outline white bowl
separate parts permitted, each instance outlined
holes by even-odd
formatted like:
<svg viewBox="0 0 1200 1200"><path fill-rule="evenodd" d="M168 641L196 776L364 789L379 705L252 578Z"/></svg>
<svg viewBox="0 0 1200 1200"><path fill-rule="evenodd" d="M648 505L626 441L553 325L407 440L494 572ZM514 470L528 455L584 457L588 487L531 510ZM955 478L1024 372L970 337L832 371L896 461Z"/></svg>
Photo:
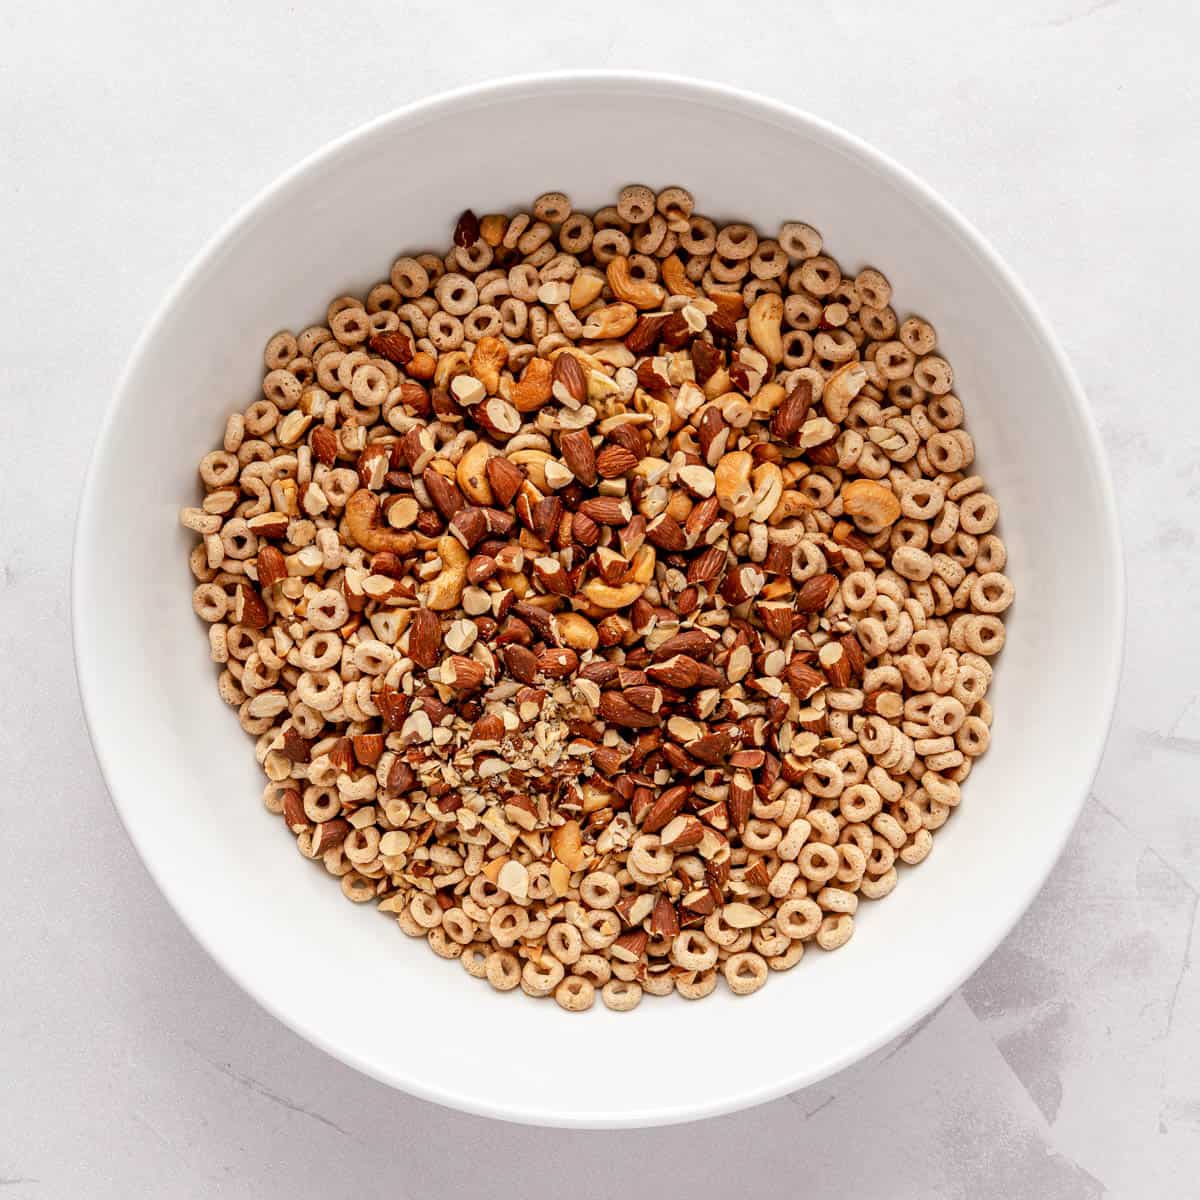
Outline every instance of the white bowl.
<svg viewBox="0 0 1200 1200"><path fill-rule="evenodd" d="M256 199L208 245L167 298L136 347L103 426L84 491L75 550L73 601L78 673L93 741L113 799L144 861L178 915L224 969L276 1017L345 1063L415 1095L481 1114L538 1124L612 1127L674 1122L746 1107L815 1082L884 1044L943 1000L996 947L1038 891L1070 833L1098 762L1115 697L1123 624L1120 556L1113 498L1095 428L1072 370L1030 299L982 238L921 182L856 139L809 116L738 91L640 75L571 74L490 84L428 101L373 122L311 157ZM629 181L690 187L702 212L772 230L785 218L810 221L845 266L878 265L894 284L897 308L931 318L953 367L986 478L999 503L1018 595L994 687L994 741L927 863L904 874L894 895L862 912L853 941L836 955L815 951L749 1000L720 991L699 1005L648 997L632 1015L597 1008L582 1018L517 995L502 996L399 933L391 921L344 901L332 879L302 859L263 804L251 744L217 695L203 631L191 611L186 535L176 514L196 493L195 462L218 441L226 412L256 396L266 337L322 318L328 299L384 277L397 252L445 246L458 211L519 210L545 189L565 189L580 208L604 205Z"/></svg>

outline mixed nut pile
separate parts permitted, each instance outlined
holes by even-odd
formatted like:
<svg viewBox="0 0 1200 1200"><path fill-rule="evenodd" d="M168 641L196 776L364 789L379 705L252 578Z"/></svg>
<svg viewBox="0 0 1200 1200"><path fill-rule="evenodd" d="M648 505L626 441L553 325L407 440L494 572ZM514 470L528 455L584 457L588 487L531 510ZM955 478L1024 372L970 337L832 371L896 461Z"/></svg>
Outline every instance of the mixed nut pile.
<svg viewBox="0 0 1200 1200"><path fill-rule="evenodd" d="M341 879L343 894L394 915L401 928L499 989L553 997L566 1009L633 1009L644 993L707 996L722 973L736 994L799 962L809 941L831 951L850 939L859 900L885 897L898 882L897 863L921 863L989 738L988 688L1012 596L994 501L977 475L951 371L926 320L896 317L887 280L874 268L845 277L811 226L788 222L774 239L697 215L687 191L629 186L614 205L587 216L551 192L518 216L462 214L448 254L400 258L367 296L335 299L324 324L270 338L261 397L228 419L222 447L200 461L204 500L181 517L201 537L189 559L222 695L257 742L268 809L282 814L302 853Z"/></svg>

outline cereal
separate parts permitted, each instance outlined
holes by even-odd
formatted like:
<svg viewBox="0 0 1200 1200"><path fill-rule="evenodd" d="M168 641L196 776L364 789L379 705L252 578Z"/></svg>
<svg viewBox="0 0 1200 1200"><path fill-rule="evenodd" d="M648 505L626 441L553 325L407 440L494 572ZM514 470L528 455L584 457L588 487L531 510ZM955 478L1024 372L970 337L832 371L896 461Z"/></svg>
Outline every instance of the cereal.
<svg viewBox="0 0 1200 1200"><path fill-rule="evenodd" d="M927 856L992 734L988 690L1013 596L997 503L977 473L951 366L928 319L896 313L891 285L875 266L847 272L811 226L790 221L769 238L745 222L720 226L698 213L687 190L636 185L594 215L574 211L565 193L545 191L524 214L461 214L449 253L402 256L364 298L336 297L322 324L274 334L264 348L262 389L229 417L198 469L204 497L180 513L197 540L188 561L220 693L253 738L267 781L263 802L354 903L375 902L401 929L496 989L553 999L566 1011L635 1009L644 995L751 994L814 945L829 952L850 941L863 901L882 899Z"/></svg>

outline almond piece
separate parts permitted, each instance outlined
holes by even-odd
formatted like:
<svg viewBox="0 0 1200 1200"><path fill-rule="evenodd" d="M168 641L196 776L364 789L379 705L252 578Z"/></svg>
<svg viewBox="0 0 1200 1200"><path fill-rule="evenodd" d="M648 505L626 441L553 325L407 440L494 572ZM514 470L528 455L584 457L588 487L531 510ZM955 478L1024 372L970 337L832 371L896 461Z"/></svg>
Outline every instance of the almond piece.
<svg viewBox="0 0 1200 1200"><path fill-rule="evenodd" d="M610 951L613 957L625 963L633 963L638 961L643 957L648 941L648 934L640 929L621 934L610 946Z"/></svg>
<svg viewBox="0 0 1200 1200"><path fill-rule="evenodd" d="M257 590L248 584L239 584L234 607L234 618L236 623L257 630L266 628L269 622L269 615L267 607Z"/></svg>
<svg viewBox="0 0 1200 1200"><path fill-rule="evenodd" d="M382 734L359 734L352 738L353 753L357 762L363 767L374 767L379 761L383 753L385 744Z"/></svg>
<svg viewBox="0 0 1200 1200"><path fill-rule="evenodd" d="M656 833L662 830L679 815L684 805L692 794L690 788L684 785L677 785L661 792L646 812L641 826L645 833Z"/></svg>
<svg viewBox="0 0 1200 1200"><path fill-rule="evenodd" d="M408 336L399 330L377 334L369 338L368 345L371 352L380 356L397 365L406 366L412 362L414 355L414 348Z"/></svg>
<svg viewBox="0 0 1200 1200"><path fill-rule="evenodd" d="M640 729L656 728L660 723L660 718L635 707L618 692L606 691L601 694L599 710L600 717L611 724L627 728Z"/></svg>
<svg viewBox="0 0 1200 1200"><path fill-rule="evenodd" d="M566 395L558 397L564 403L573 404L576 408L587 400L587 381L582 367L573 354L563 352L558 354L554 362L553 381L553 388L557 394L557 389L561 388Z"/></svg>
<svg viewBox="0 0 1200 1200"><path fill-rule="evenodd" d="M338 452L338 436L333 429L325 425L318 425L311 431L310 442L313 453L317 460L326 466L333 466L336 460Z"/></svg>
<svg viewBox="0 0 1200 1200"><path fill-rule="evenodd" d="M849 657L841 643L837 641L830 641L821 647L817 658L830 685L836 688L844 688L850 686L852 675Z"/></svg>
<svg viewBox="0 0 1200 1200"><path fill-rule="evenodd" d="M269 545L262 545L259 549L256 562L257 566L259 586L265 591L275 584L286 578L288 573L285 559L282 553L277 547Z"/></svg>
<svg viewBox="0 0 1200 1200"><path fill-rule="evenodd" d="M597 496L584 501L579 507L579 511L601 525L623 526L631 519L632 513L629 503L612 496Z"/></svg>
<svg viewBox="0 0 1200 1200"><path fill-rule="evenodd" d="M649 920L649 931L656 939L671 938L675 937L679 931L679 920L675 907L666 895L660 894L655 901L654 907Z"/></svg>
<svg viewBox="0 0 1200 1200"><path fill-rule="evenodd" d="M699 845L703 837L704 827L696 816L689 814L682 814L672 819L662 830L661 835L662 845L678 852Z"/></svg>
<svg viewBox="0 0 1200 1200"><path fill-rule="evenodd" d="M429 669L436 665L439 659L442 639L440 619L436 613L424 607L418 607L413 613L408 632L408 656L420 667Z"/></svg>
<svg viewBox="0 0 1200 1200"><path fill-rule="evenodd" d="M583 848L581 827L576 820L568 820L562 825L553 830L550 836L551 850L555 858L569 870L573 872L582 868L587 860Z"/></svg>
<svg viewBox="0 0 1200 1200"><path fill-rule="evenodd" d="M689 563L687 573L687 581L692 584L710 583L720 576L726 565L727 551L723 546L712 546L707 548Z"/></svg>
<svg viewBox="0 0 1200 1200"><path fill-rule="evenodd" d="M465 692L474 690L483 684L486 673L483 664L473 659L460 655L451 655L442 663L441 672L442 682L460 692Z"/></svg>
<svg viewBox="0 0 1200 1200"><path fill-rule="evenodd" d="M794 444L805 422L813 400L813 389L810 380L803 380L790 390L772 416L771 425L771 432L774 438L788 444Z"/></svg>

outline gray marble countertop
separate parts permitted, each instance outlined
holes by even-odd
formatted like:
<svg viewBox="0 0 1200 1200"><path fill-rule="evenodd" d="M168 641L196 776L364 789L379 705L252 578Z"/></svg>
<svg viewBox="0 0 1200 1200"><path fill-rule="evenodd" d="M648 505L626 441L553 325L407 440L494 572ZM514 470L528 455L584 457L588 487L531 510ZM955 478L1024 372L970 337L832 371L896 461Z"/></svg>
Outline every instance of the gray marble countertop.
<svg viewBox="0 0 1200 1200"><path fill-rule="evenodd" d="M0 763L6 856L0 891L0 1197L494 1197L772 1195L782 1186L812 1197L1186 1197L1200 1186L1200 956L1196 920L1200 867L1200 639L1195 635L1200 574L1200 438L1192 366L1200 242L1186 223L1200 180L1193 51L1200 38L1200 9L1186 0L1051 0L716 4L560 7L357 0L355 5L44 1L0 10L0 296L5 467L0 471ZM134 337L182 266L230 213L298 158L365 119L430 92L512 72L594 65L694 74L763 91L847 126L921 174L986 234L1038 297L1083 378L1114 466L1129 568L1129 643L1117 719L1096 787L1062 860L1026 917L980 972L924 1024L846 1073L769 1106L696 1126L620 1134L548 1133L455 1114L390 1091L313 1050L249 1001L190 939L149 880L112 811L83 729L68 635L68 561L79 486L101 411Z"/></svg>

